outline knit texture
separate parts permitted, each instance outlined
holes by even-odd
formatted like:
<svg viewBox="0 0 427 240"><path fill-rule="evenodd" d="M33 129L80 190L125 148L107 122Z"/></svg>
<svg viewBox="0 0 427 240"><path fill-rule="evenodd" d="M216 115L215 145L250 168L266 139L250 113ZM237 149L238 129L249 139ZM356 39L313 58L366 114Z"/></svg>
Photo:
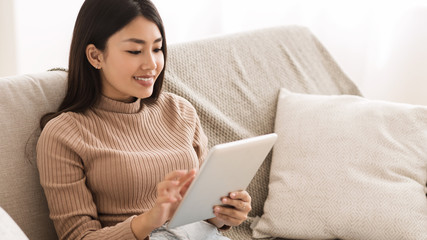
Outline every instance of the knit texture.
<svg viewBox="0 0 427 240"><path fill-rule="evenodd" d="M134 239L130 226L132 216L140 214L152 208L156 199L156 185L169 173L174 170L198 168L206 154L207 139L202 130L195 110L189 102L173 94L163 92L157 102L149 105L141 103L140 99L132 103L122 103L103 97L97 107L82 114L70 112L62 114L48 123L42 132L37 145L37 161L40 174L40 180L47 198L51 217L60 239L95 239Z"/></svg>
<svg viewBox="0 0 427 240"><path fill-rule="evenodd" d="M309 94L298 94L282 89L278 102L275 130L278 136L272 159L268 197L264 206L265 213L253 226L253 234L255 238L278 237L289 239L403 240L427 240L427 149L424 145L427 141L427 107L414 105L367 99L355 96L325 96Z"/></svg>
<svg viewBox="0 0 427 240"><path fill-rule="evenodd" d="M275 28L259 30L176 45L168 50L169 56L166 75L165 88L189 100L195 107L199 115L203 126L209 139L209 146L221 143L269 133L273 132L279 90L283 87L295 92L306 93L331 94L349 94L360 95L359 90L345 75L323 46L307 28L296 26L288 26ZM264 202L267 197L271 158L271 153L266 159L247 189L252 198L252 210L249 217L262 216ZM238 227L234 227L224 234L234 240L240 239L245 240L252 239L250 225L253 218L249 218L247 222Z"/></svg>
<svg viewBox="0 0 427 240"><path fill-rule="evenodd" d="M294 92L324 94L360 94L357 88L342 71L323 46L307 28L299 26L282 26L274 28L258 30L190 42L169 45L164 87L170 92L174 92L190 101L196 109L205 132L209 139L209 146L250 136L273 132L277 98L280 88L284 87ZM48 211L45 196L39 184L39 176L35 163L35 147L38 137L38 121L42 115L55 110L65 95L67 80L67 73L55 71L0 78L0 127L0 205L32 239L56 239L56 234L52 224L47 215ZM247 189L252 197L252 209L250 216L261 216L268 189L271 156L268 157ZM244 240L251 239L250 219L241 225L224 233L234 240Z"/></svg>

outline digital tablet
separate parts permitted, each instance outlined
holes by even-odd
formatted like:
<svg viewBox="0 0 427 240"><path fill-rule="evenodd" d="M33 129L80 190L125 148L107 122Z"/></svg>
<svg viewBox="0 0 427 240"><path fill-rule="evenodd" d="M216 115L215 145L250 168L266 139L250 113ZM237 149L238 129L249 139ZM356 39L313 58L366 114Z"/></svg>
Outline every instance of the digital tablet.
<svg viewBox="0 0 427 240"><path fill-rule="evenodd" d="M272 148L277 138L277 134L273 133L269 134L217 145L211 148L205 160L195 178L188 189L181 202L167 226L169 228L173 228L199 221L215 217L213 210L213 205L222 205L221 201L221 197L228 196L230 192L245 190L268 154Z"/></svg>

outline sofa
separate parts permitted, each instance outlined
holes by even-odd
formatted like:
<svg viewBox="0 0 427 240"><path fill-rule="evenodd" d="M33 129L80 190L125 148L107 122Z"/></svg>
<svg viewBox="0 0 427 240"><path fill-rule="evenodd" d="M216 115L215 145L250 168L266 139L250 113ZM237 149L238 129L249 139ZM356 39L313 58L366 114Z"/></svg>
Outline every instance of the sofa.
<svg viewBox="0 0 427 240"><path fill-rule="evenodd" d="M289 106L277 100L284 94L313 96L316 103L320 98L333 96L338 98L342 96L363 101L359 89L343 72L325 48L305 26L282 26L169 45L167 68L163 90L175 93L189 100L197 110L204 129L209 138L209 147L217 144L277 131L277 110L279 103L283 107ZM65 92L67 73L59 68L50 71L0 78L0 85L0 205L15 221L30 239L43 240L57 239L53 224L49 218L49 212L39 180L35 156L35 146L40 133L39 120L42 115L57 108ZM284 193L291 197L296 191L287 186L279 187L271 185L273 180L271 174L282 166L272 168L272 160L283 144L284 138L275 146L258 171L247 189L252 197L252 210L246 222L223 233L232 239L241 240L261 238L308 239L389 239L386 230L392 231L392 236L403 236L386 226L376 238L362 235L372 229L357 230L339 224L355 225L364 223L353 216L349 219L345 215L346 211L338 212L338 225L325 224L330 217L327 207L314 206L304 219L297 214L304 214L304 209L298 207L298 200L302 204L309 200L303 197L296 199L297 205L285 197L282 204L265 206L267 199L274 193ZM422 144L416 150L419 161L412 164L419 170L418 177L408 183L415 184L417 202L409 212L417 212L416 218L405 218L396 229L408 222L408 228L416 234L407 239L427 239L427 209L426 192L426 162ZM321 137L311 135L318 129L327 135L329 130L315 120L320 113L313 109L314 116L305 116L311 111L299 112L302 108L298 106L294 109L285 109L283 118L303 116L285 131L295 135L287 146L286 151L296 156L310 147L295 144L307 144L300 137L312 142ZM269 222L259 223L266 213L276 213L280 214L277 222L286 219L286 223L271 228L278 228L297 225L279 234L266 232ZM287 176L298 185L309 184L316 181L315 174L306 178L293 172L278 173ZM333 199L342 196L327 194L318 204L332 203L338 207L349 199ZM309 199L317 198L311 195L318 188L322 190L321 195L332 188L322 189L322 182L306 193ZM368 214L362 217L374 228L376 222L385 220L378 216L370 218ZM326 138L319 145L316 141L312 147L326 152L324 145L334 140ZM391 210L394 206L386 194L382 201ZM328 172L322 179L334 181L334 172ZM327 145L334 154L350 153L351 147L342 153ZM312 171L322 166L321 162L306 169ZM427 133L421 130L417 141L423 140ZM339 118L332 112L326 122ZM375 123L376 119L367 118L360 121ZM349 177L344 172L340 175L345 182ZM417 106L417 113L424 111L423 106ZM264 225L264 230L255 228L257 224ZM347 142L340 135L336 135L341 142ZM287 167L295 169L301 165L295 164ZM358 194L354 201L363 201ZM339 233L339 229L346 229L346 233ZM302 156L308 156L309 152L303 152ZM368 188L364 184L361 191ZM300 231L294 228L307 228ZM374 205L379 209L383 205ZM285 152L284 157L290 157Z"/></svg>

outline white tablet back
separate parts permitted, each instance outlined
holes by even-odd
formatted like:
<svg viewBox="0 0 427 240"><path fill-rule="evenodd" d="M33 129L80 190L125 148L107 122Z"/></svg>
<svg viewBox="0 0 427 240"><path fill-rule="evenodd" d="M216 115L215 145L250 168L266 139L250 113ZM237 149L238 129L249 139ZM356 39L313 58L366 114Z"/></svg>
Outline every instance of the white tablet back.
<svg viewBox="0 0 427 240"><path fill-rule="evenodd" d="M213 205L222 205L220 198L226 196L231 192L241 190L245 190L268 154L272 148L277 138L277 134L273 133L228 143L217 145L212 148L208 154L205 161L196 177L193 181L174 215L168 224L168 228L172 228L198 221L215 217L213 213Z"/></svg>

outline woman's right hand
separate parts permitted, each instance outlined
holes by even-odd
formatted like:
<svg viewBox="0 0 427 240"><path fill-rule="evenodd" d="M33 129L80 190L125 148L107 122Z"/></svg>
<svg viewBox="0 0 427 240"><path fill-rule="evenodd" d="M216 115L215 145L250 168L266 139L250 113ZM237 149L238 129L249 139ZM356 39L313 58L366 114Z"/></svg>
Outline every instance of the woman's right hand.
<svg viewBox="0 0 427 240"><path fill-rule="evenodd" d="M189 171L185 170L177 170L170 173L164 178L164 180L157 185L157 198L154 207L147 212L134 218L131 225L132 230L138 239L143 239L153 230L161 226L171 218L182 199L195 176L197 170L193 169Z"/></svg>
<svg viewBox="0 0 427 240"><path fill-rule="evenodd" d="M157 198L155 206L149 211L152 217L152 221L157 223L157 227L161 226L167 221L171 218L186 192L188 188L195 176L196 171L197 170L193 169L189 171L181 170L173 171L166 176L164 180L157 185Z"/></svg>

